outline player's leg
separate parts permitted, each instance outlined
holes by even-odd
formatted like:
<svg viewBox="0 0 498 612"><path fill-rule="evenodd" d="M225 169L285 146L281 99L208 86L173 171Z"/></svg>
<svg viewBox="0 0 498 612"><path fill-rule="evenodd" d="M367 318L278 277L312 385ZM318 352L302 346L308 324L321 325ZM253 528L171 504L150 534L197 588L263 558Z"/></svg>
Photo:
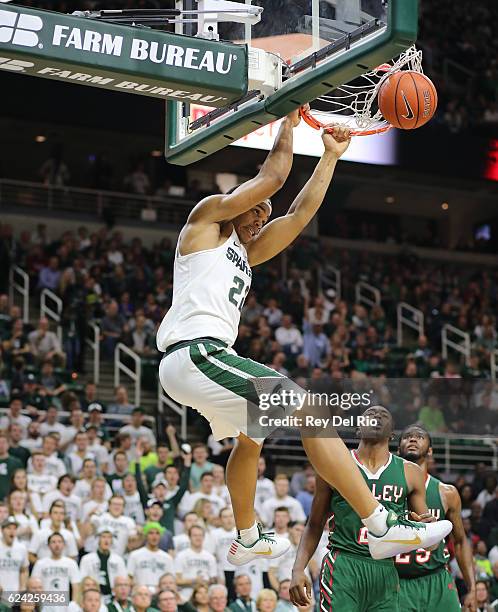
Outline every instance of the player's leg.
<svg viewBox="0 0 498 612"><path fill-rule="evenodd" d="M262 446L242 433L238 436L236 446L232 451L229 458L226 470L226 483L229 490L234 514L235 522L238 530L243 530L251 528L255 522L254 502L256 489L258 460L260 455Z"/></svg>
<svg viewBox="0 0 498 612"><path fill-rule="evenodd" d="M353 559L336 550L331 550L324 558L320 575L320 612L333 612L337 611L344 612L367 612L363 602L366 594L366 587L363 583L363 577L358 563L354 564Z"/></svg>
<svg viewBox="0 0 498 612"><path fill-rule="evenodd" d="M425 609L426 599L426 594L420 579L416 578L412 579L400 579L399 605L401 610L404 612L418 612Z"/></svg>
<svg viewBox="0 0 498 612"><path fill-rule="evenodd" d="M458 592L453 578L448 571L445 569L420 580L426 581L425 590L425 607L417 609L417 612L438 612L442 610L445 612L459 612L461 608L458 596Z"/></svg>

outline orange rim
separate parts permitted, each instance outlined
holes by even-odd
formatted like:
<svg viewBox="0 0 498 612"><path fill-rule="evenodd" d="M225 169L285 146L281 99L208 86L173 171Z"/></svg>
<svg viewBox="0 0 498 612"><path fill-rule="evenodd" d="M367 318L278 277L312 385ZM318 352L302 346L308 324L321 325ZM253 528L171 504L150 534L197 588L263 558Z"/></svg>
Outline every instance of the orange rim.
<svg viewBox="0 0 498 612"><path fill-rule="evenodd" d="M314 129L318 130L322 129L330 133L337 124L326 124L321 122L308 111L303 108L305 107L299 107L300 115L307 124ZM351 130L350 132L351 136L364 136L385 133L393 127L392 124L366 130Z"/></svg>

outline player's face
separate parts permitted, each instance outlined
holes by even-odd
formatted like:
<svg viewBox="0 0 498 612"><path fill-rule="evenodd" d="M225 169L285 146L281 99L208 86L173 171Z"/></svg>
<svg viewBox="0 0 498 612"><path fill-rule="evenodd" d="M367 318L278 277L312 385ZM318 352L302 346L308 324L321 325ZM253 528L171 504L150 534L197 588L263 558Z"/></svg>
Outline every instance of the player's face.
<svg viewBox="0 0 498 612"><path fill-rule="evenodd" d="M268 221L269 215L269 208L262 203L235 218L233 221L237 234L243 244L247 244L257 236L261 230L264 224Z"/></svg>
<svg viewBox="0 0 498 612"><path fill-rule="evenodd" d="M429 440L426 433L421 429L417 427L412 427L404 432L401 438L399 446L399 454L401 457L410 461L417 462L425 458L429 453Z"/></svg>
<svg viewBox="0 0 498 612"><path fill-rule="evenodd" d="M388 440L392 434L393 430L393 421L390 412L382 406L373 406L365 411L362 416L365 417L365 424L360 424L359 428L360 438L363 440L372 440L377 441Z"/></svg>

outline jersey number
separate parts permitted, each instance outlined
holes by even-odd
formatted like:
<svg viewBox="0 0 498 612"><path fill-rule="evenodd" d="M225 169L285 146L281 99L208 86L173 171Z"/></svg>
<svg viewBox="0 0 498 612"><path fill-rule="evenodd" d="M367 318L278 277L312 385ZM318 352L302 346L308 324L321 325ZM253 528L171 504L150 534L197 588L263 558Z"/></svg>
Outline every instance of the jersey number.
<svg viewBox="0 0 498 612"><path fill-rule="evenodd" d="M241 311L250 288L248 284L246 287L244 280L237 276L234 276L233 280L234 286L230 289L228 297L230 302L236 306L240 312ZM243 292L244 292L244 296L240 297Z"/></svg>
<svg viewBox="0 0 498 612"><path fill-rule="evenodd" d="M419 564L423 564L428 562L431 556L431 551L423 549L417 549L415 556L415 562ZM396 556L395 561L396 564L410 564L411 557L410 553L401 553Z"/></svg>

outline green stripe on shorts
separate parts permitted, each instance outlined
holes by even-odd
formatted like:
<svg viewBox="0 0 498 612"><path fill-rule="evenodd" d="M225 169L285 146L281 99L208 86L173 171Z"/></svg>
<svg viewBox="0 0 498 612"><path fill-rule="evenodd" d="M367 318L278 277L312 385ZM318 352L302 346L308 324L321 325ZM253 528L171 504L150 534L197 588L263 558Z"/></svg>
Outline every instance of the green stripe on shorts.
<svg viewBox="0 0 498 612"><path fill-rule="evenodd" d="M206 376L215 383L250 402L258 404L258 395L252 381L258 377L282 377L278 373L254 361L230 354L220 347L206 343L192 344L189 349L191 359L195 366Z"/></svg>

